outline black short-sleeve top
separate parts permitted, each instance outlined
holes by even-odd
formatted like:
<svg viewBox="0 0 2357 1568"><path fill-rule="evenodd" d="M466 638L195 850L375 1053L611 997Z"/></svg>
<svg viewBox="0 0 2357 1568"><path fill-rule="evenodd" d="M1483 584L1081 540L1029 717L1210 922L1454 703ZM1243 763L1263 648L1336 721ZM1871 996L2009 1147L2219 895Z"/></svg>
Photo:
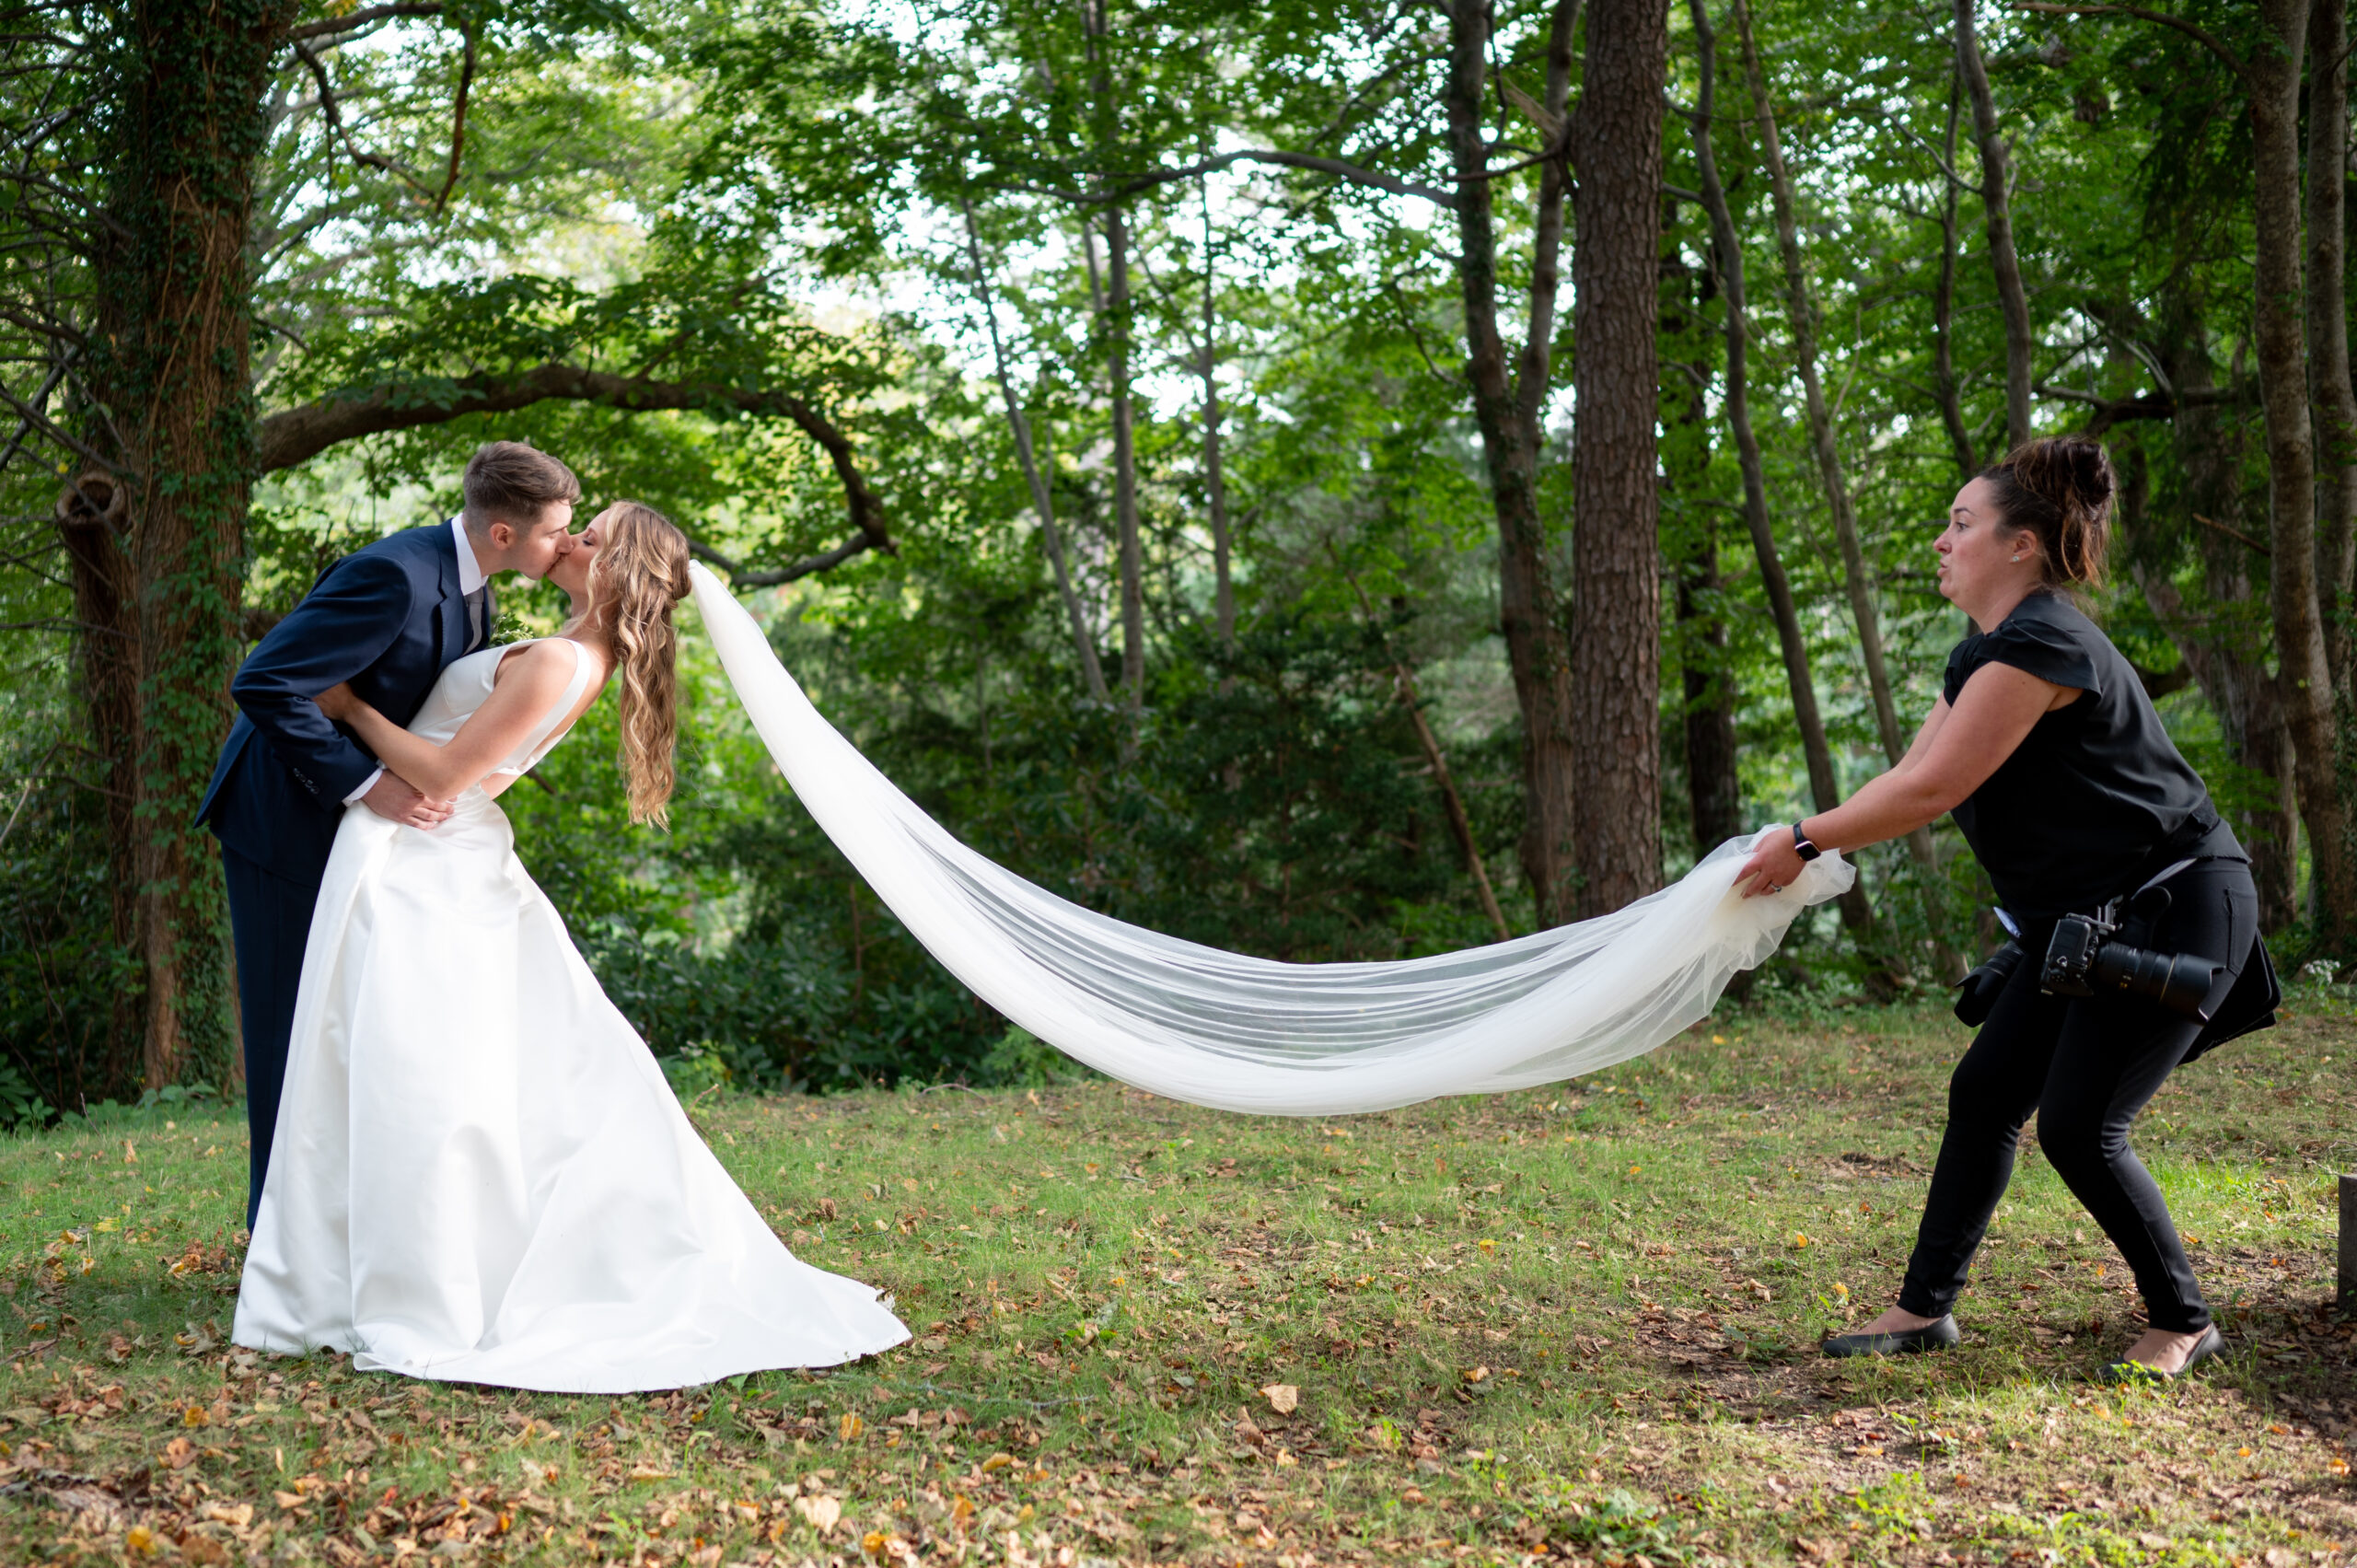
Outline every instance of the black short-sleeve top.
<svg viewBox="0 0 2357 1568"><path fill-rule="evenodd" d="M1963 639L1948 658L1943 690L1952 707L1972 674L1990 662L2007 665L2084 695L2040 718L2018 747L1953 815L2010 913L2038 919L2089 910L2134 888L2174 858L2241 852L2219 820L2203 782L2175 748L2131 665L2084 612L2061 594L2033 592L1994 629Z"/></svg>

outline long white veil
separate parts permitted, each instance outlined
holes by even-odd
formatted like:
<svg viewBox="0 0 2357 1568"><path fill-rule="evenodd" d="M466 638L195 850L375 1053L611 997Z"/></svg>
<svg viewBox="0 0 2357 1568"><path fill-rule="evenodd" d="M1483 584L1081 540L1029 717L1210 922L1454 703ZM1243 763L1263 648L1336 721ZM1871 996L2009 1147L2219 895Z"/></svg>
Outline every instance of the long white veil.
<svg viewBox="0 0 2357 1568"><path fill-rule="evenodd" d="M1753 840L1724 843L1678 882L1611 914L1477 949L1397 962L1296 965L1226 953L1132 926L1058 898L966 848L900 792L819 714L776 656L761 627L710 572L690 567L705 627L746 710L802 803L881 898L936 958L1002 1014L1067 1054L1134 1086L1198 1105L1262 1114L1326 1115L1390 1108L1437 1097L1535 1086L1648 1052L1710 1012L1733 974L1763 960L1803 909L1845 892L1856 874L1838 854L1825 854L1782 894L1745 900L1728 884Z"/></svg>

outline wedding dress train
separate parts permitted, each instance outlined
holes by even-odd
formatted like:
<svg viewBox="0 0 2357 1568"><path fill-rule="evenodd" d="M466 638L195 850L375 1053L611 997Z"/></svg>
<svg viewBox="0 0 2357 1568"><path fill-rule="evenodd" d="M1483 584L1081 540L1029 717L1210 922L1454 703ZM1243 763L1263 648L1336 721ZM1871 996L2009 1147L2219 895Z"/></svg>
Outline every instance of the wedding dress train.
<svg viewBox="0 0 2357 1568"><path fill-rule="evenodd" d="M552 1391L606 1393L690 1386L756 1369L836 1365L902 1342L907 1330L872 1289L794 1259L702 1143L640 1038L604 995L550 903L516 858L507 819L479 786L434 830L401 828L356 805L343 819L310 931L275 1142L243 1275L232 1336L238 1344L273 1351L350 1350L355 1367ZM487 696L506 645L471 654L448 667L411 729L444 743ZM553 746L591 671L580 658L571 689L502 772L525 772Z"/></svg>
<svg viewBox="0 0 2357 1568"><path fill-rule="evenodd" d="M776 657L760 624L703 566L690 573L706 630L743 704L799 800L911 932L954 974L1002 1014L1062 1051L1124 1082L1193 1104L1263 1114L1327 1115L1549 1083L1649 1051L1708 1014L1734 973L1761 962L1804 910L1845 892L1856 871L1828 852L1779 894L1745 900L1729 885L1754 840L1736 839L1712 852L1682 880L1611 914L1486 947L1399 962L1296 965L1231 954L1131 925L1060 899L969 849L925 815L820 716Z"/></svg>

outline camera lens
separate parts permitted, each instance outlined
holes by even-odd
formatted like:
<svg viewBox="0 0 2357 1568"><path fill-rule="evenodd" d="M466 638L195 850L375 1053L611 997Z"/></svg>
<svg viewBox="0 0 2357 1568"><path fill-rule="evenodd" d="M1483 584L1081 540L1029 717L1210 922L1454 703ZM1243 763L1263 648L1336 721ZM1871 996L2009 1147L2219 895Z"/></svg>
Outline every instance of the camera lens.
<svg viewBox="0 0 2357 1568"><path fill-rule="evenodd" d="M2215 979L2219 965L2187 955L2164 954L2112 942L2098 947L2093 955L2088 979L2096 988L2115 988L2154 1000L2170 1011L2190 1017L2202 1017L2201 1006Z"/></svg>

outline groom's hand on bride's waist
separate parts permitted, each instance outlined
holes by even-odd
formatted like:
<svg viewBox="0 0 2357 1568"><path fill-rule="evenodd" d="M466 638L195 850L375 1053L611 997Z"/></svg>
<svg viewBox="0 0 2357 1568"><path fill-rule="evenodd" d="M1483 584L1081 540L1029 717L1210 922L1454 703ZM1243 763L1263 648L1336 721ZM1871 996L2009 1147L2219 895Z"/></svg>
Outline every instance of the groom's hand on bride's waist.
<svg viewBox="0 0 2357 1568"><path fill-rule="evenodd" d="M389 820L423 830L431 830L448 818L454 809L452 802L433 799L424 795L390 771L383 772L360 798L371 810Z"/></svg>

